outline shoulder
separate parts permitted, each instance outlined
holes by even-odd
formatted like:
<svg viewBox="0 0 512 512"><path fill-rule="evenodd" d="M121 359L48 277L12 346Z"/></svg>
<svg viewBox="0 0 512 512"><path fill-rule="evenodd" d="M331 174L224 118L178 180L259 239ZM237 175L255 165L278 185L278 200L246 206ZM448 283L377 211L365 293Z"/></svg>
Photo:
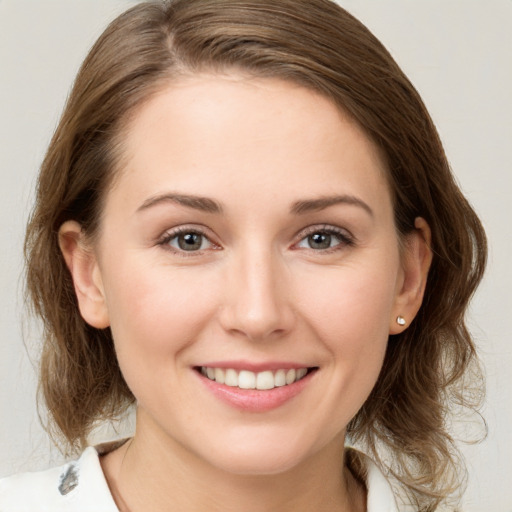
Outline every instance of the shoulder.
<svg viewBox="0 0 512 512"><path fill-rule="evenodd" d="M5 478L0 480L0 511L5 512L25 512L29 510L33 512L88 512L92 510L99 512L119 512L113 500L102 471L97 450L92 447L88 447L79 459L61 466L44 471L20 474Z"/></svg>

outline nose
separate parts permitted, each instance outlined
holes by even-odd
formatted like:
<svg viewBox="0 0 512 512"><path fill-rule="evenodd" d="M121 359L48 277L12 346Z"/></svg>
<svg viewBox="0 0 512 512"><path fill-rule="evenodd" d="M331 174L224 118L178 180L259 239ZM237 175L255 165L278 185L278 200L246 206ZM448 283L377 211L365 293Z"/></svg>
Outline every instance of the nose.
<svg viewBox="0 0 512 512"><path fill-rule="evenodd" d="M223 305L220 314L220 321L225 331L245 337L251 341L265 341L284 335L292 329L295 317L291 302L288 271L284 262L268 248L256 250L246 250L243 254L233 257L227 272Z"/></svg>

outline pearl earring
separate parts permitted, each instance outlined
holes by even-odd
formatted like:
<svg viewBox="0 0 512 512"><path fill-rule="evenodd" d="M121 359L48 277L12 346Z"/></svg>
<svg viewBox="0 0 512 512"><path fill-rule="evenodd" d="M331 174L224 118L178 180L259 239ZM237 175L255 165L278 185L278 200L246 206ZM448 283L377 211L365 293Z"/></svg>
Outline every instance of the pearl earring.
<svg viewBox="0 0 512 512"><path fill-rule="evenodd" d="M398 325L403 326L407 323L406 322L405 318L401 316L397 316L396 321Z"/></svg>

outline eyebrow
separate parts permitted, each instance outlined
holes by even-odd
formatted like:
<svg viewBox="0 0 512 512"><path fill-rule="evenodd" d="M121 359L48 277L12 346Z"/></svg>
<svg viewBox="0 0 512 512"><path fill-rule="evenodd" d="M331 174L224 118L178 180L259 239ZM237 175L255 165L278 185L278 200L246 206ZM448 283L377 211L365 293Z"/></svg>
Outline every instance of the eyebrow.
<svg viewBox="0 0 512 512"><path fill-rule="evenodd" d="M139 212L161 204L172 203L209 213L222 213L222 208L220 204L214 200L209 198L199 196L168 193L157 195L158 196L151 197L145 201L137 210Z"/></svg>
<svg viewBox="0 0 512 512"><path fill-rule="evenodd" d="M339 204L346 204L360 207L372 217L374 217L374 212L366 202L352 195L336 195L334 196L330 196L309 200L300 200L294 203L291 208L291 212L295 214L301 214L323 210L331 206Z"/></svg>
<svg viewBox="0 0 512 512"><path fill-rule="evenodd" d="M213 199L199 196L170 193L165 193L147 199L136 211L142 211L157 205L168 203L178 204L186 207L206 212L219 214L223 212L222 206L218 202ZM322 210L334 205L341 204L346 204L360 207L373 217L374 213L370 206L362 200L354 196L348 195L337 195L307 200L300 200L293 203L290 209L291 213L296 214L303 214Z"/></svg>

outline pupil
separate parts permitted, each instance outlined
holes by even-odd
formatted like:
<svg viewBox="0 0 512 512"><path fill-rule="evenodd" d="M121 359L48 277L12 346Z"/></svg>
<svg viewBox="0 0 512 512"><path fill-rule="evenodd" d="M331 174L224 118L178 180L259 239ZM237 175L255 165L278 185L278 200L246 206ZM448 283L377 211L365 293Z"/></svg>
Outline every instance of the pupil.
<svg viewBox="0 0 512 512"><path fill-rule="evenodd" d="M201 241L202 235L194 233L186 233L188 234L181 235L178 239L179 247L183 250L189 251L199 249L201 246Z"/></svg>
<svg viewBox="0 0 512 512"><path fill-rule="evenodd" d="M309 243L311 248L318 249L325 249L330 247L331 243L331 235L323 233L316 233L309 236Z"/></svg>

